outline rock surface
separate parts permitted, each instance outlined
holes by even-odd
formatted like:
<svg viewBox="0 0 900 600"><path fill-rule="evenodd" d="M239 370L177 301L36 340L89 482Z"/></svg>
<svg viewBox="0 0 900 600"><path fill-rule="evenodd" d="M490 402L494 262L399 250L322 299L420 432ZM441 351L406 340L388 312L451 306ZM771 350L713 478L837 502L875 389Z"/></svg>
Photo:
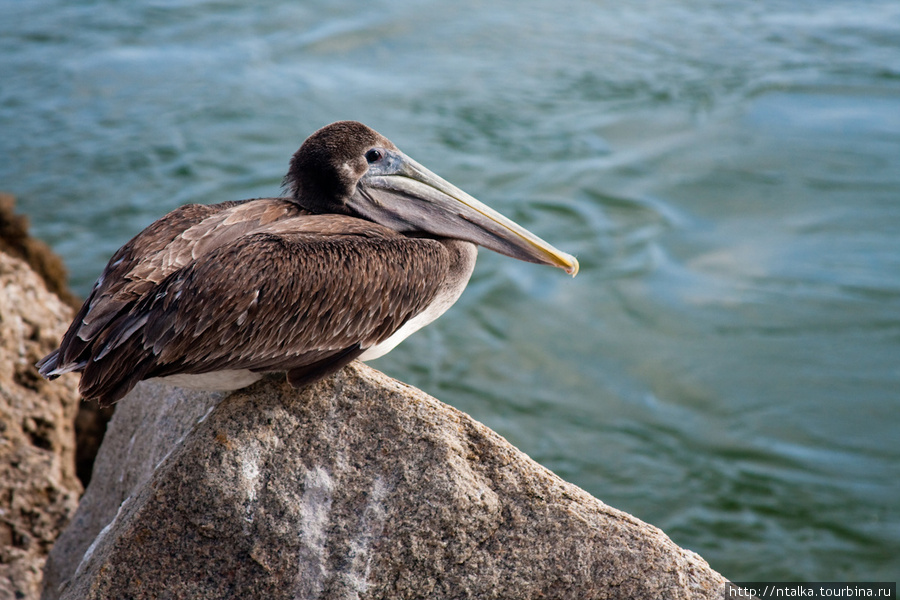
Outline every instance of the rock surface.
<svg viewBox="0 0 900 600"><path fill-rule="evenodd" d="M30 236L27 217L15 213L15 198L11 194L0 192L0 252L25 261L42 280L49 291L53 293L74 309L80 308L81 302L69 290L67 282L67 272L62 260L43 242ZM114 407L101 408L96 402L80 403L75 425L76 439L76 472L80 480L86 485L89 480L92 465ZM64 332L72 315L68 315L62 325Z"/></svg>
<svg viewBox="0 0 900 600"><path fill-rule="evenodd" d="M728 583L696 554L676 546L661 531L605 504L541 467L488 428L419 391L356 362L330 378L297 392L275 377L230 395L189 392L145 382L120 403L96 463L93 479L71 527L61 537L48 564L44 598L578 598L720 598Z"/></svg>
<svg viewBox="0 0 900 600"><path fill-rule="evenodd" d="M33 363L54 348L72 317L72 310L47 290L43 282L24 261L0 252L0 404L0 600L16 598L37 598L40 592L42 568L50 547L75 510L82 487L75 476L73 423L78 406L77 375L66 376L49 383L39 376Z"/></svg>

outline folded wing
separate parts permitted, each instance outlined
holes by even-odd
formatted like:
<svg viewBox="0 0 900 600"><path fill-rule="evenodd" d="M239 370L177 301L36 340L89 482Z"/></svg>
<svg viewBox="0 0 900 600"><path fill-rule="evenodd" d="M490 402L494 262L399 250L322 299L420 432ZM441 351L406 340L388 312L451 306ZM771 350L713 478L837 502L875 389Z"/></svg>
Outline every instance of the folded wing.
<svg viewBox="0 0 900 600"><path fill-rule="evenodd" d="M81 393L104 403L114 403L142 379L177 374L200 374L225 370L286 371L294 384L311 381L345 364L370 347L386 339L412 317L425 309L432 301L450 266L446 248L437 240L405 237L375 223L339 215L309 215L281 198L198 208L184 207L163 218L123 247L112 259L58 349L39 364L42 374L52 376L71 371L82 371Z"/></svg>

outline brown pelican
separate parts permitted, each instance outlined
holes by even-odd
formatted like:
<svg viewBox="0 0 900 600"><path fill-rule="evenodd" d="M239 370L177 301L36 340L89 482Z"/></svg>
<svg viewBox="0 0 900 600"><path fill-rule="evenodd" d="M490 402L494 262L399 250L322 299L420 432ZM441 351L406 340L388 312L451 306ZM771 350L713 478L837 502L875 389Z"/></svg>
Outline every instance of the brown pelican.
<svg viewBox="0 0 900 600"><path fill-rule="evenodd" d="M336 122L313 133L293 156L284 184L291 196L182 206L153 223L114 253L56 350L37 363L41 374L50 379L71 371L81 372L80 393L107 406L125 396L141 379L164 378L178 386L228 391L252 384L268 372L286 372L288 381L297 388L334 372L354 359L369 360L385 354L410 334L437 318L459 298L473 271L477 245L523 260L562 268L575 276L578 262L415 162L382 135L357 122Z"/></svg>

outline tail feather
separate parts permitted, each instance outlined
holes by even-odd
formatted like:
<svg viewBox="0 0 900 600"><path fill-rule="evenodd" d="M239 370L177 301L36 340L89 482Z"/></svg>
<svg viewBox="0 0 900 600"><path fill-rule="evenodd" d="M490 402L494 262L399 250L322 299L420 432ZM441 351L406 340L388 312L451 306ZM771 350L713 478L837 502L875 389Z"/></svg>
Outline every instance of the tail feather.
<svg viewBox="0 0 900 600"><path fill-rule="evenodd" d="M38 368L41 375L47 377L49 373L56 369L59 352L59 347L38 361L35 365Z"/></svg>
<svg viewBox="0 0 900 600"><path fill-rule="evenodd" d="M60 349L56 349L36 363L36 366L43 377L50 379L54 379L59 376L66 373L83 370L86 365L86 361L72 362L60 365Z"/></svg>

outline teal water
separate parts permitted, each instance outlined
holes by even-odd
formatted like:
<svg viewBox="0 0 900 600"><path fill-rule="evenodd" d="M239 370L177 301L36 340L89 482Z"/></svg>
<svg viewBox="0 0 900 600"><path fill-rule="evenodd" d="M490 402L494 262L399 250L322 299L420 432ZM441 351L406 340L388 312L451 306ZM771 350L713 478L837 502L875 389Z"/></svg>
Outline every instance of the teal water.
<svg viewBox="0 0 900 600"><path fill-rule="evenodd" d="M900 3L895 0L728 0L451 2L136 1L0 0L0 189L14 193L36 232L66 258L75 290L84 295L113 251L152 220L180 204L277 194L290 155L310 132L335 119L356 118L381 131L417 160L580 259L583 271L577 278L482 251L470 289L449 313L374 365L452 404L497 430L538 461L610 504L653 523L732 580L890 580L900 576Z"/></svg>

